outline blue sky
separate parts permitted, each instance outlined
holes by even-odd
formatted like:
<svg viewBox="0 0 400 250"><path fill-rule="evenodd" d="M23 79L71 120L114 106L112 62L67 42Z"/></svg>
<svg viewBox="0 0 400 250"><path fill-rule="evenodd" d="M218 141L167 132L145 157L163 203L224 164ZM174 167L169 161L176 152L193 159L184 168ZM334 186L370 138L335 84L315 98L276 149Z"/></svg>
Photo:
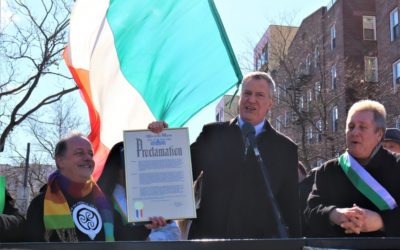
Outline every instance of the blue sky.
<svg viewBox="0 0 400 250"><path fill-rule="evenodd" d="M234 51L238 60L252 60L252 51L259 40L270 24L278 24L299 26L302 20L322 6L327 6L330 0L308 0L306 1L294 0L214 0L220 15ZM193 117L184 127L189 127L190 140L193 142L201 131L203 125L207 123L215 121L215 108L219 99L209 105ZM234 90L230 90L229 94L233 94Z"/></svg>

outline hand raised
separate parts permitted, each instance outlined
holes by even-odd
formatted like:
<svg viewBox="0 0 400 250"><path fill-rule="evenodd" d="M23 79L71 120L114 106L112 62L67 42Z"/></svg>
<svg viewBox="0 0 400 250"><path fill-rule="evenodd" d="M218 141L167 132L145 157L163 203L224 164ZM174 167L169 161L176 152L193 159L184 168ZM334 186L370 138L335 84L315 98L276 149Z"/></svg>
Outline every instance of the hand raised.
<svg viewBox="0 0 400 250"><path fill-rule="evenodd" d="M157 134L161 132L164 128L168 128L168 124L166 122L162 121L155 121L153 122L148 125L148 129L152 131L153 133L157 133Z"/></svg>

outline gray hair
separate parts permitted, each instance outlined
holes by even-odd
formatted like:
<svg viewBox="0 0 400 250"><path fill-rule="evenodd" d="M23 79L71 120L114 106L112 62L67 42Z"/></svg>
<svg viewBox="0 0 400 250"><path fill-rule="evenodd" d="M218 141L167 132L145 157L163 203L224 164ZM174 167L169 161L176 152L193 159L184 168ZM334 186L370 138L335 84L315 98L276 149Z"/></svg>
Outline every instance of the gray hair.
<svg viewBox="0 0 400 250"><path fill-rule="evenodd" d="M256 71L249 73L243 77L242 82L241 81L242 87L247 81L252 80L264 80L267 82L270 89L270 96L271 98L275 96L275 83L272 77L268 73L260 71Z"/></svg>
<svg viewBox="0 0 400 250"><path fill-rule="evenodd" d="M371 111L373 114L373 118L377 128L377 130L381 129L383 131L387 130L386 129L386 111L384 106L380 103L376 101L367 99L365 100L361 100L357 102L352 105L348 112L346 123L346 132L347 130L347 126L350 121L350 119L356 112L365 111Z"/></svg>

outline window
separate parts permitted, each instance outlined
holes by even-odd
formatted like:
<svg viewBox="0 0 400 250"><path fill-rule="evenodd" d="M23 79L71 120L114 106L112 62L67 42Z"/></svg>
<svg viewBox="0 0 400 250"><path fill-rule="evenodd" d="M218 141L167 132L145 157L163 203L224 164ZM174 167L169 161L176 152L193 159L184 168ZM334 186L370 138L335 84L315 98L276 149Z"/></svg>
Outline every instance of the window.
<svg viewBox="0 0 400 250"><path fill-rule="evenodd" d="M285 111L284 120L284 125L286 128L289 124L290 116L290 112L289 111Z"/></svg>
<svg viewBox="0 0 400 250"><path fill-rule="evenodd" d="M397 89L400 85L400 59L396 61L393 65L393 82L394 90L396 91Z"/></svg>
<svg viewBox="0 0 400 250"><path fill-rule="evenodd" d="M316 124L317 131L316 142L319 143L321 142L322 138L322 120L318 120Z"/></svg>
<svg viewBox="0 0 400 250"><path fill-rule="evenodd" d="M375 16L363 16L363 36L364 40L376 40L376 20Z"/></svg>
<svg viewBox="0 0 400 250"><path fill-rule="evenodd" d="M333 50L336 46L336 32L335 25L333 25L330 30L331 40L331 49Z"/></svg>
<svg viewBox="0 0 400 250"><path fill-rule="evenodd" d="M276 120L276 122L275 127L277 131L280 131L281 129L281 116L278 116Z"/></svg>
<svg viewBox="0 0 400 250"><path fill-rule="evenodd" d="M280 97L281 91L280 87L277 87L276 99L276 103L279 104L280 102Z"/></svg>
<svg viewBox="0 0 400 250"><path fill-rule="evenodd" d="M222 108L218 110L216 116L216 121L223 121L224 117L224 112L223 108Z"/></svg>
<svg viewBox="0 0 400 250"><path fill-rule="evenodd" d="M338 128L338 118L339 118L338 114L338 110L337 106L334 106L332 109L331 113L332 119L332 132L337 132Z"/></svg>
<svg viewBox="0 0 400 250"><path fill-rule="evenodd" d="M308 144L312 144L313 134L312 128L311 126L307 128L306 137L307 142Z"/></svg>
<svg viewBox="0 0 400 250"><path fill-rule="evenodd" d="M331 87L332 89L336 89L337 85L337 80L336 67L334 64L331 69Z"/></svg>
<svg viewBox="0 0 400 250"><path fill-rule="evenodd" d="M317 45L314 51L314 67L317 68L319 67L320 55L319 47Z"/></svg>
<svg viewBox="0 0 400 250"><path fill-rule="evenodd" d="M315 83L314 86L315 98L317 101L321 99L321 85L319 81Z"/></svg>
<svg viewBox="0 0 400 250"><path fill-rule="evenodd" d="M378 82L378 64L377 57L364 57L364 61L365 67L364 65L365 75L365 81L368 82Z"/></svg>
<svg viewBox="0 0 400 250"><path fill-rule="evenodd" d="M261 53L260 57L259 68L261 68L265 63L266 62L264 53Z"/></svg>
<svg viewBox="0 0 400 250"><path fill-rule="evenodd" d="M311 74L310 73L311 65L312 61L311 60L312 56L309 54L306 59L305 72L303 72L307 75Z"/></svg>
<svg viewBox="0 0 400 250"><path fill-rule="evenodd" d="M268 42L263 49L261 55L261 63L260 67L261 66L268 62Z"/></svg>
<svg viewBox="0 0 400 250"><path fill-rule="evenodd" d="M284 99L285 98L287 93L287 87L288 83L285 81L284 85L282 86L282 90L281 95Z"/></svg>
<svg viewBox="0 0 400 250"><path fill-rule="evenodd" d="M301 96L299 98L299 107L300 111L303 111L304 109L304 98L305 97Z"/></svg>
<svg viewBox="0 0 400 250"><path fill-rule="evenodd" d="M307 92L307 111L310 111L311 110L312 100L312 91L310 88Z"/></svg>
<svg viewBox="0 0 400 250"><path fill-rule="evenodd" d="M297 124L298 120L299 122L299 117L297 112L293 111L290 113L290 115L291 121L296 124Z"/></svg>
<svg viewBox="0 0 400 250"><path fill-rule="evenodd" d="M393 41L400 37L399 26L398 8L396 8L390 12L390 27L391 41Z"/></svg>

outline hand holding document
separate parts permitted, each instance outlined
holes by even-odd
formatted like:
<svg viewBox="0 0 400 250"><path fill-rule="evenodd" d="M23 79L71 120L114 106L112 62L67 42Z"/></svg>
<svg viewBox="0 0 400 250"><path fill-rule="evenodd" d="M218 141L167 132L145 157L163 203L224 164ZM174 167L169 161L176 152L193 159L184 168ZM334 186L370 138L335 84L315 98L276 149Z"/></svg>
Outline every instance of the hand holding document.
<svg viewBox="0 0 400 250"><path fill-rule="evenodd" d="M193 183L190 152L188 131L188 128L166 129L158 135L147 130L124 131L126 188L127 192L128 222L139 222L148 221L149 217L158 216L162 216L166 219L175 219L196 218L196 213L193 189Z"/></svg>

